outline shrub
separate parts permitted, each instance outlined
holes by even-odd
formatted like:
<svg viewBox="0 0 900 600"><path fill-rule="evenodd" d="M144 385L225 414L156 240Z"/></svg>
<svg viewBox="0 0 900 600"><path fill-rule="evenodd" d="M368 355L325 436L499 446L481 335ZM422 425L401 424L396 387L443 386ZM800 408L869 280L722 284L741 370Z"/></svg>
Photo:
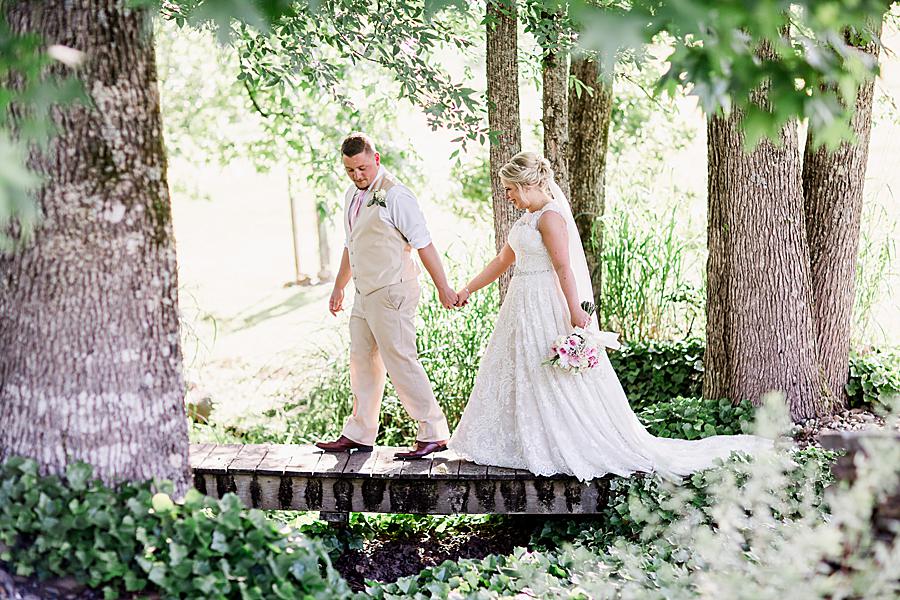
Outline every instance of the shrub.
<svg viewBox="0 0 900 600"><path fill-rule="evenodd" d="M738 474L751 467L752 463L746 455L734 454L719 466L695 473L684 479L680 489L651 476L637 474L630 477L621 477L611 480L607 505L598 517L586 519L562 519L545 523L543 529L532 537L532 544L537 548L549 550L568 544L586 545L593 549L602 549L619 538L636 541L656 535L661 527L669 526L684 512L684 508L671 505L675 494L688 494L685 503L702 511L709 511L716 501L710 485L722 477L723 470ZM823 501L826 487L834 480L830 468L837 454L814 446L801 450L793 449L784 453L786 482L783 493L795 502L804 494L810 494L811 502L821 513L827 511ZM786 517L799 517L798 504L794 508ZM740 484L746 484L747 478L739 474Z"/></svg>
<svg viewBox="0 0 900 600"><path fill-rule="evenodd" d="M848 404L850 408L865 407L887 408L892 397L900 395L900 356L894 353L884 352L874 352L867 354L850 356L850 378L845 388L848 395Z"/></svg>
<svg viewBox="0 0 900 600"><path fill-rule="evenodd" d="M678 438L692 440L718 435L731 435L751 432L755 409L750 402L745 401L735 406L727 399L720 400L684 397L679 397L647 406L638 413L638 417L651 433L657 437Z"/></svg>
<svg viewBox="0 0 900 600"><path fill-rule="evenodd" d="M191 489L181 505L171 501L171 482L159 482L156 495L151 490L151 485L126 483L113 490L92 477L92 466L81 462L68 465L65 480L54 476L40 476L35 461L14 456L0 466L0 561L11 564L19 576L37 575L40 579L70 575L92 588L102 587L105 598L117 598L121 590L140 591L153 582L167 598L340 598L348 596L349 588L332 567L330 559L320 543L279 528L259 510L244 510L237 495L227 494L218 501Z"/></svg>
<svg viewBox="0 0 900 600"><path fill-rule="evenodd" d="M610 360L634 410L638 412L650 405L679 397L701 397L704 371L703 358L706 343L698 338L674 341L652 340L629 342L618 351L609 353ZM849 379L846 388L849 398L849 407L886 408L891 397L900 395L900 356L895 352L876 351L865 354L852 354L850 358Z"/></svg>
<svg viewBox="0 0 900 600"><path fill-rule="evenodd" d="M626 343L619 351L609 353L610 360L634 410L638 411L647 406L663 400L679 397L695 397L701 395L702 390L704 342L698 338L674 341L661 341L651 340Z"/></svg>

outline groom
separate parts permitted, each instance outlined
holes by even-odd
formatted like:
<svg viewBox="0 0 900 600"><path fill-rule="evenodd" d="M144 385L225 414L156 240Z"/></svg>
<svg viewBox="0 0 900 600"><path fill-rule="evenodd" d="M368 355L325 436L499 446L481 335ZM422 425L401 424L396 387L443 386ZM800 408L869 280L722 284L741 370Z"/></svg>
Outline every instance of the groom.
<svg viewBox="0 0 900 600"><path fill-rule="evenodd" d="M459 298L449 285L415 196L380 164L380 156L370 138L362 133L353 133L344 140L341 148L344 167L353 184L346 193L344 222L346 244L330 301L330 312L334 315L343 310L344 290L351 277L356 291L350 319L350 380L354 399L352 415L346 420L341 437L333 442L318 442L316 446L325 451L371 451L378 433L380 409L387 371L405 409L418 423L416 442L411 451L394 454L397 459L417 459L445 449L449 434L448 425L417 355L414 320L420 292L417 278L420 272L411 252L414 247L438 290L444 308L452 308Z"/></svg>

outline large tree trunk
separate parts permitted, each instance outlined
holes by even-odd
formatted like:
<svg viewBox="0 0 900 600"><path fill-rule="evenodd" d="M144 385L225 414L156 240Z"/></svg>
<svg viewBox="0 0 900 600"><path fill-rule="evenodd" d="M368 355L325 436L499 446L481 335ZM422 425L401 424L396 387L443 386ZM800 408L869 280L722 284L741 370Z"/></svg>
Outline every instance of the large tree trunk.
<svg viewBox="0 0 900 600"><path fill-rule="evenodd" d="M544 156L548 159L554 172L556 182L568 199L570 193L568 166L568 145L569 133L567 88L569 71L568 53L560 50L555 51L545 49L546 53L542 62L542 112ZM559 18L549 13L544 13L543 18L547 20Z"/></svg>
<svg viewBox="0 0 900 600"><path fill-rule="evenodd" d="M823 414L830 410L818 376L811 299L809 260L803 206L800 157L795 122L784 128L780 148L765 140L751 153L745 153L737 115L726 118L714 116L708 122L708 247L707 344L703 392L706 397L758 401L770 390L784 391L792 417L798 419Z"/></svg>
<svg viewBox="0 0 900 600"><path fill-rule="evenodd" d="M517 55L517 14L514 0L488 0L486 18L487 36L486 64L489 130L498 132L498 139L490 141L490 166L494 219L495 245L498 252L506 242L508 232L521 213L506 198L505 191L498 177L499 169L521 149L521 130L519 110L518 68ZM500 299L504 299L511 275L508 271L499 279Z"/></svg>
<svg viewBox="0 0 900 600"><path fill-rule="evenodd" d="M860 87L851 126L857 138L856 143L843 143L833 152L823 147L815 148L816 131L811 128L807 137L803 170L806 223L810 254L813 306L819 364L837 406L845 406L847 396L845 388L848 378L851 329L855 292L856 267L863 200L863 192L872 120L872 105L874 93L874 79ZM861 49L877 58L879 46L873 41ZM881 23L876 27L876 35L880 34Z"/></svg>
<svg viewBox="0 0 900 600"><path fill-rule="evenodd" d="M577 57L572 59L571 74L590 88L591 92L584 90L579 94L576 87L569 89L568 106L569 157L568 162L571 206L584 248L594 287L595 301L599 307L601 295L602 255L602 244L600 220L605 210L605 181L609 131L612 107L612 82L600 76L599 64L585 57Z"/></svg>
<svg viewBox="0 0 900 600"><path fill-rule="evenodd" d="M109 485L122 480L170 479L179 497L191 486L177 303L176 265L150 17L145 10L125 9L117 0L59 0L38 2L5 2L2 7L14 32L39 34L47 44L61 44L86 51L86 60L79 74L95 106L58 109L54 117L60 132L46 153L33 159L32 166L44 174L47 182L36 197L44 218L30 244L0 258L0 440L0 460L17 454L37 459L43 473L63 473L66 465L82 459Z"/></svg>

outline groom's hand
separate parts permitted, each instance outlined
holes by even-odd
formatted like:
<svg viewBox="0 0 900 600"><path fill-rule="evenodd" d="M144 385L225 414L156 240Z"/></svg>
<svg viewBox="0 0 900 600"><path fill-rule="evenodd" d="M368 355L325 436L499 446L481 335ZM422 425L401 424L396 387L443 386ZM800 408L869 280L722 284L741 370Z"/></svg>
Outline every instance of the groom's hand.
<svg viewBox="0 0 900 600"><path fill-rule="evenodd" d="M445 308L449 309L455 307L458 300L458 296L456 292L451 288L447 287L439 290L439 298L441 303Z"/></svg>
<svg viewBox="0 0 900 600"><path fill-rule="evenodd" d="M343 310L344 289L335 287L332 292L329 303L329 310L333 316L337 316L337 313Z"/></svg>

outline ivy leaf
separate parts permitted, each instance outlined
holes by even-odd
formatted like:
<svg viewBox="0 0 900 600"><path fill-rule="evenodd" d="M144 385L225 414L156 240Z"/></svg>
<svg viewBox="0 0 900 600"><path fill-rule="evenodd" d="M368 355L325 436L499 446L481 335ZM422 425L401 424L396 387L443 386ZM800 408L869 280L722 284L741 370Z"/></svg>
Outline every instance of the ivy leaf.
<svg viewBox="0 0 900 600"><path fill-rule="evenodd" d="M168 495L164 493L157 493L152 498L151 504L154 511L158 513L173 512L177 506Z"/></svg>
<svg viewBox="0 0 900 600"><path fill-rule="evenodd" d="M93 469L92 465L79 460L78 462L68 464L66 467L66 477L69 487L75 491L85 491L92 475Z"/></svg>

